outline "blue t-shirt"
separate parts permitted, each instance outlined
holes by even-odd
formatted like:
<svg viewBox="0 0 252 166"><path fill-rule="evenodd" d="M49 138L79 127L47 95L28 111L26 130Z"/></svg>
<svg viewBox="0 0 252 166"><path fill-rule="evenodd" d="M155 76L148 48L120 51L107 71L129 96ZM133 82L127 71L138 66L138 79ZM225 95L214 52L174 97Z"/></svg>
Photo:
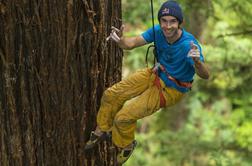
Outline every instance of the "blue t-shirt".
<svg viewBox="0 0 252 166"><path fill-rule="evenodd" d="M175 42L171 44L168 43L164 35L160 26L161 25L157 25L154 27L155 31L155 36L157 52L158 59L160 64L164 66L169 74L173 77L180 81L184 82L188 82L192 81L195 73L195 70L193 66L194 62L191 58L187 56L191 48L190 44L191 40L193 43L197 45L200 51L200 59L203 63L204 59L202 53L201 48L199 44L193 35L187 32L183 29L182 30L182 34L180 38ZM166 86L174 88L183 93L184 93L190 90L189 89L179 86L174 82L168 79L166 73L159 71L158 73L160 78L165 82ZM142 35L146 42L150 43L154 41L153 32L153 27L142 33Z"/></svg>

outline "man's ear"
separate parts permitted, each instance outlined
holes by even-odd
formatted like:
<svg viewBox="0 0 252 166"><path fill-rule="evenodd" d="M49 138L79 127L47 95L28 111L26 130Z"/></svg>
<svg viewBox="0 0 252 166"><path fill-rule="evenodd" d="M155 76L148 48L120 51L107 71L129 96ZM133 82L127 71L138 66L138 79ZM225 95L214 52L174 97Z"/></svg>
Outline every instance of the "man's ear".
<svg viewBox="0 0 252 166"><path fill-rule="evenodd" d="M183 21L182 23L180 23L178 27L181 29L183 27L184 23Z"/></svg>
<svg viewBox="0 0 252 166"><path fill-rule="evenodd" d="M185 25L185 18L182 23L181 22L179 26L182 27Z"/></svg>

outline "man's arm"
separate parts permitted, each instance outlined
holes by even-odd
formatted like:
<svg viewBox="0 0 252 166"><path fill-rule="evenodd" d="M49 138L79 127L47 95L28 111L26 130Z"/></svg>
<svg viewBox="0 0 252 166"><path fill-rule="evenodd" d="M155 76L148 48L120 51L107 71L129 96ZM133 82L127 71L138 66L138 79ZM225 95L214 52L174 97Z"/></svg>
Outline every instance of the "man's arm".
<svg viewBox="0 0 252 166"><path fill-rule="evenodd" d="M142 36L136 36L134 37L121 37L119 41L117 43L119 47L123 49L130 50L134 48L142 46L146 44L147 44L147 43Z"/></svg>
<svg viewBox="0 0 252 166"><path fill-rule="evenodd" d="M208 69L205 63L201 61L200 60L200 52L198 46L196 45L192 42L190 43L191 45L191 49L188 54L189 58L190 56L194 62L194 67L197 75L203 79L208 79L210 74Z"/></svg>
<svg viewBox="0 0 252 166"><path fill-rule="evenodd" d="M117 43L119 47L123 49L130 50L134 48L142 46L146 44L147 44L147 43L143 37L141 35L133 37L124 37L123 34L124 29L124 25L122 25L122 28L121 26L120 30L112 26L112 30L109 37L108 36L107 40L111 39Z"/></svg>
<svg viewBox="0 0 252 166"><path fill-rule="evenodd" d="M195 63L194 68L195 66L195 70L197 74L197 75L203 79L208 79L210 74L209 75L209 71L205 64L206 63L204 63L199 60L194 60Z"/></svg>

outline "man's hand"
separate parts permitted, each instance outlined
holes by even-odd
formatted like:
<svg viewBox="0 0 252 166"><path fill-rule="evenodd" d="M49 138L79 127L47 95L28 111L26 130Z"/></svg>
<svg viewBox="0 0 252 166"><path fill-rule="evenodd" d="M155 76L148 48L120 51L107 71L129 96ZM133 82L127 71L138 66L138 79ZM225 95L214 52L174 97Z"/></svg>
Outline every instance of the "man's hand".
<svg viewBox="0 0 252 166"><path fill-rule="evenodd" d="M193 43L193 41L190 42L191 49L188 54L188 57L191 57L196 64L200 62L200 52L197 45Z"/></svg>
<svg viewBox="0 0 252 166"><path fill-rule="evenodd" d="M106 42L107 41L111 39L117 43L120 42L121 39L123 35L124 27L126 26L122 25L120 29L120 30L117 28L113 26L111 27L111 31L110 35L106 38Z"/></svg>
<svg viewBox="0 0 252 166"><path fill-rule="evenodd" d="M200 51L197 45L192 42L194 41L191 41L190 46L191 44L191 49L188 54L189 55L187 56L192 58L194 62L194 66L197 74L202 78L204 79L208 79L209 77L209 73L208 69L203 62L200 61Z"/></svg>
<svg viewBox="0 0 252 166"><path fill-rule="evenodd" d="M121 49L130 50L136 47L139 47L144 45L147 44L147 43L141 35L130 37L124 37L123 35L124 27L126 26L122 25L120 28L120 30L117 28L113 26L111 27L111 31L110 35L106 38L106 41L109 41L110 39L116 43Z"/></svg>

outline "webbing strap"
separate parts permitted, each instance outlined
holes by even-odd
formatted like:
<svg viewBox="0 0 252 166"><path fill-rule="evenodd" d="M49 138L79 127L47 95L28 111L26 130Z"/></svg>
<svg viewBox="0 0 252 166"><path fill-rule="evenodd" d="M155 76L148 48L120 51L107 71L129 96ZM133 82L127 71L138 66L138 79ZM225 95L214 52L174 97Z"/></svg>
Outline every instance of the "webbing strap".
<svg viewBox="0 0 252 166"><path fill-rule="evenodd" d="M192 82L183 82L178 80L170 75L164 67L160 64L158 66L161 70L163 72L166 74L167 78L174 82L179 86L186 88L192 88Z"/></svg>
<svg viewBox="0 0 252 166"><path fill-rule="evenodd" d="M159 91L160 99L160 108L167 106L166 105L166 101L162 91L162 87L160 81L160 79L157 74L155 74L155 78L154 83L157 87Z"/></svg>

